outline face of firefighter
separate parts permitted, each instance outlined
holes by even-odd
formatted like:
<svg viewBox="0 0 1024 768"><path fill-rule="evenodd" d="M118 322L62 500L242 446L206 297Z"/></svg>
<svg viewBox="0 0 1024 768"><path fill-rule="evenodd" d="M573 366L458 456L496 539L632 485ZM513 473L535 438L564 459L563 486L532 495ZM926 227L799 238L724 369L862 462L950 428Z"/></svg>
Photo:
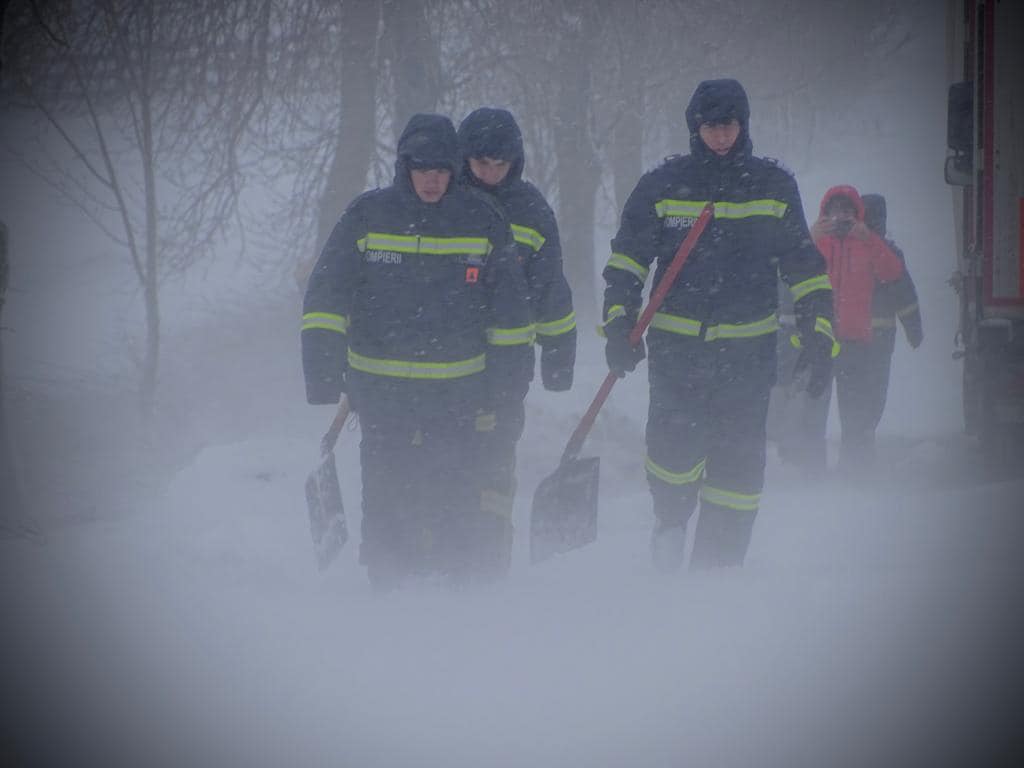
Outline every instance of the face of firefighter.
<svg viewBox="0 0 1024 768"><path fill-rule="evenodd" d="M699 127L699 134L701 139L710 150L719 156L723 156L729 153L739 136L741 128L738 120L734 118L727 122L719 123L702 123Z"/></svg>
<svg viewBox="0 0 1024 768"><path fill-rule="evenodd" d="M471 171L479 181L488 186L497 186L505 179L512 164L507 160L498 159L487 157L470 157L469 162Z"/></svg>
<svg viewBox="0 0 1024 768"><path fill-rule="evenodd" d="M436 203L445 195L451 179L451 171L447 169L428 169L426 170L410 170L410 176L414 190L421 201L429 203Z"/></svg>

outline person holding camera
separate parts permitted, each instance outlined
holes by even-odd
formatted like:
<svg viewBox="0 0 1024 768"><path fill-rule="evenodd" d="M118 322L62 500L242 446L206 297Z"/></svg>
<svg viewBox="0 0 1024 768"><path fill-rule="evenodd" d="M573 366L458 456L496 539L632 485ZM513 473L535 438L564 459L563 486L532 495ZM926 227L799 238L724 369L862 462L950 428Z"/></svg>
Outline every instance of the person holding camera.
<svg viewBox="0 0 1024 768"><path fill-rule="evenodd" d="M825 259L833 292L835 317L835 335L841 346L833 368L841 426L840 469L858 475L869 467L873 460L875 431L881 414L878 404L879 368L877 364L878 345L884 343L873 327L872 309L877 293L887 290L905 275L905 269L899 255L865 221L865 206L860 194L853 186L842 185L829 188L821 201L820 216L811 228L812 238ZM831 390L829 385L821 402L821 410L814 426L814 435L799 437L805 448L816 444L819 455L824 456L825 433Z"/></svg>

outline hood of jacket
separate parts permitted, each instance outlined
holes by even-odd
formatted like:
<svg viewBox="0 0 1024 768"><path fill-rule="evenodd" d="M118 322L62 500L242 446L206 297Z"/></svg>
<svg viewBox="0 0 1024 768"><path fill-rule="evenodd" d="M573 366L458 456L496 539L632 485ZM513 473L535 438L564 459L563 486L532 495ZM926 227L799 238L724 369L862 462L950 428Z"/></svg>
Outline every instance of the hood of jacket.
<svg viewBox="0 0 1024 768"><path fill-rule="evenodd" d="M525 163L522 135L519 127L511 113L505 109L485 107L473 111L462 121L458 129L459 148L462 154L463 162L461 173L465 182L487 189L473 174L469 166L469 157L486 157L510 161L509 172L498 187L510 185L521 179Z"/></svg>
<svg viewBox="0 0 1024 768"><path fill-rule="evenodd" d="M828 204L835 198L841 196L848 197L854 204L856 211L856 219L860 222L864 222L865 218L865 208L864 203L859 193L856 188L850 185L836 185L827 190L821 201L819 209L819 216L824 216Z"/></svg>
<svg viewBox="0 0 1024 768"><path fill-rule="evenodd" d="M865 214L864 220L866 225L873 231L880 236L884 238L887 232L887 209L886 200L884 196L880 194L870 193L872 194L864 194L862 198Z"/></svg>
<svg viewBox="0 0 1024 768"><path fill-rule="evenodd" d="M415 168L446 168L452 172L453 177L458 173L461 163L456 132L450 119L442 115L421 113L413 116L404 129L398 142L394 182L396 187L414 194L409 171Z"/></svg>
<svg viewBox="0 0 1024 768"><path fill-rule="evenodd" d="M748 98L742 85L735 79L704 80L698 85L686 109L685 115L690 135L691 153L705 162L716 162L726 164L741 162L752 154L752 143L749 133L749 123L750 111ZM698 134L701 123L726 121L734 118L738 121L741 129L736 141L727 155L719 156L710 150Z"/></svg>

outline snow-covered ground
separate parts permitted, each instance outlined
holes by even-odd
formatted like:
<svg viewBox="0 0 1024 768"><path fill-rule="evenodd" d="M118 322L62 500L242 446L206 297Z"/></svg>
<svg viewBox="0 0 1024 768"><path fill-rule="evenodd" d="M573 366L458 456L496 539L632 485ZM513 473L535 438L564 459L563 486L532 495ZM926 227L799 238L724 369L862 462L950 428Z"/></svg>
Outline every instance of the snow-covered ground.
<svg viewBox="0 0 1024 768"><path fill-rule="evenodd" d="M874 482L849 487L831 478L811 487L774 460L749 559L744 569L658 578L647 555L650 516L633 410L645 405L643 374L620 384L588 447L604 456L599 542L540 566L529 566L524 540L532 489L555 465L564 440L602 371L585 365L572 395L531 392L528 430L521 445L517 548L511 577L500 586L456 592L425 584L375 599L358 564L358 431L342 434L337 460L354 536L333 566L321 575L314 566L303 500L302 481L317 462L317 437L331 414L312 408L286 426L267 423L263 437L205 447L135 514L50 529L42 539L0 541L3 594L4 731L24 765L357 766L650 766L943 765L1005 749L1019 705L1021 503L1024 481L976 484L970 443L956 436L882 441L884 465Z"/></svg>
<svg viewBox="0 0 1024 768"><path fill-rule="evenodd" d="M865 119L851 128L819 114L827 138L798 177L810 218L825 188L842 181L889 195L890 228L905 250L920 292L927 340L916 352L898 342L876 476L851 485L827 476L810 485L770 454L764 501L747 564L742 569L658 578L647 551L651 517L642 466L642 432L647 403L644 368L617 386L586 448L602 456L600 528L596 545L538 566L529 566L525 544L530 498L539 480L554 468L568 435L603 375L600 350L589 333L571 394L532 392L519 458L518 537L511 577L493 588L453 592L425 584L375 599L356 560L359 516L358 432L343 433L337 459L353 537L329 571L315 570L302 491L332 411L304 405L297 347L298 299L265 274L230 258L165 289L161 418L147 440L136 439L124 369L142 314L126 261L110 244L98 244L45 186L3 157L0 213L11 228L12 288L4 314L5 394L42 536L0 539L0 763L27 766L667 766L988 766L1006 763L1021 740L1022 561L1024 478L989 480L975 445L960 433L959 366L951 360L956 305L946 282L953 265L951 200L941 174L945 135L941 13L892 61L892 74L857 105ZM756 110L751 122L756 152L774 154L761 140Z"/></svg>

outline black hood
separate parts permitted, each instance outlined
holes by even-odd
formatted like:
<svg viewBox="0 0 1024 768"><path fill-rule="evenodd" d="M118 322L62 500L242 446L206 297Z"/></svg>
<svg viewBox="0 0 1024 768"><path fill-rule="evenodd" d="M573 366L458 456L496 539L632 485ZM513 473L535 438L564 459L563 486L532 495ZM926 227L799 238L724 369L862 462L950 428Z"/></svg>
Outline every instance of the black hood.
<svg viewBox="0 0 1024 768"><path fill-rule="evenodd" d="M398 143L395 167L395 185L410 189L409 169L417 168L447 168L455 176L461 164L461 160L458 149L458 141L454 126L449 118L441 115L420 113L413 116L404 129Z"/></svg>
<svg viewBox="0 0 1024 768"><path fill-rule="evenodd" d="M865 213L864 220L866 225L873 231L881 237L885 237L887 228L887 209L885 197L880 194L872 193L865 194L861 197Z"/></svg>
<svg viewBox="0 0 1024 768"><path fill-rule="evenodd" d="M749 123L750 111L748 98L742 85L734 79L703 80L697 87L686 110L685 114L690 134L691 153L704 159L718 159L729 161L749 156L752 152L752 144L749 134ZM731 151L724 158L720 158L708 149L699 135L699 128L702 123L726 121L734 118L739 122L741 130L736 142Z"/></svg>
<svg viewBox="0 0 1024 768"><path fill-rule="evenodd" d="M510 169L502 185L519 180L522 175L525 162L522 135L519 127L511 113L504 109L484 107L471 112L461 123L458 130L459 148L464 159L462 173L464 179L471 183L478 184L469 167L468 160L472 157L486 157L510 161Z"/></svg>

